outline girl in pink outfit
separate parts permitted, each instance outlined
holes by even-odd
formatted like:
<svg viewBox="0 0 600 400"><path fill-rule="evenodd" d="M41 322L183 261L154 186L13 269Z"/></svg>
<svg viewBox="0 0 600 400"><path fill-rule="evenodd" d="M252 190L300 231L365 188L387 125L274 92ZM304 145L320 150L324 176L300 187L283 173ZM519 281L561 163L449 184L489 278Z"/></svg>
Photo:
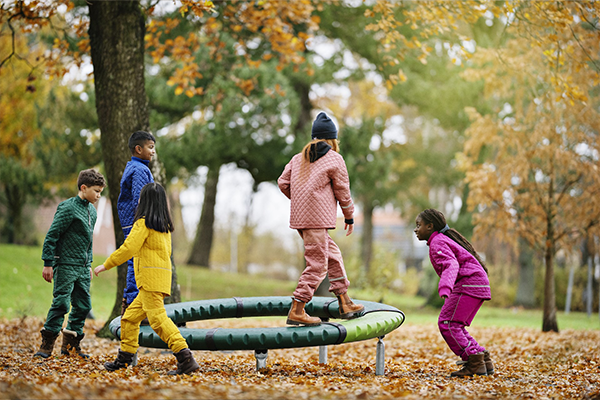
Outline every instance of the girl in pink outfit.
<svg viewBox="0 0 600 400"><path fill-rule="evenodd" d="M330 285L329 291L337 295L341 317L347 319L358 317L365 306L354 304L347 295L349 285L340 250L327 231L336 227L337 213L337 203L341 206L345 219L345 229L348 237L353 231L353 217L354 207L351 196L346 165L339 151L336 126L326 113L321 112L314 121L312 128L312 141L306 145L301 153L295 155L287 165L278 180L279 189L291 200L290 228L297 230L304 242L306 267L299 279L298 285L293 294L292 306L288 315L287 324L312 326L321 324L320 318L309 316L304 310L305 304L311 300L316 289L329 272Z"/></svg>
<svg viewBox="0 0 600 400"><path fill-rule="evenodd" d="M433 266L440 279L438 290L439 296L445 299L438 321L440 332L451 350L463 360L457 363L464 365L462 369L450 374L457 377L493 374L494 368L488 351L483 347L467 332L466 327L470 325L484 300L491 300L490 286L485 264L468 240L456 230L448 227L444 216L441 212L434 209L426 209L416 217L416 227L414 231L419 240L427 241L430 259Z"/></svg>

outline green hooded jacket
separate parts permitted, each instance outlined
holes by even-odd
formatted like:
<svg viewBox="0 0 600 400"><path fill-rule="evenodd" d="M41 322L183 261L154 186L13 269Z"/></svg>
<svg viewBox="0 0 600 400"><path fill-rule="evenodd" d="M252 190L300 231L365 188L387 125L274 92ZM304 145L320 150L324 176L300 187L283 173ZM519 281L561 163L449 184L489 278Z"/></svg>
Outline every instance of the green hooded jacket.
<svg viewBox="0 0 600 400"><path fill-rule="evenodd" d="M53 221L44 241L42 253L42 259L44 262L44 266L55 266L59 264L65 264L79 266L91 266L92 260L92 252L93 232L97 217L97 212L93 205L86 200L82 199L77 195L60 203L57 208Z"/></svg>

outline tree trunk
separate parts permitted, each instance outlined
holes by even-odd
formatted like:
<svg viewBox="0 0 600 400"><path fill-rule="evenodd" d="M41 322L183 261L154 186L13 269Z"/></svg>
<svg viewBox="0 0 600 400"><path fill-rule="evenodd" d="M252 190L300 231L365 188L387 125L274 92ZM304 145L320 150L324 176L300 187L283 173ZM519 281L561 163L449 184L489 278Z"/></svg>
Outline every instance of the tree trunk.
<svg viewBox="0 0 600 400"><path fill-rule="evenodd" d="M593 254L588 257L587 268L587 274L586 297L586 310L588 318L592 316L593 292L593 274L594 258Z"/></svg>
<svg viewBox="0 0 600 400"><path fill-rule="evenodd" d="M371 201L367 200L363 202L363 226L361 240L361 256L362 260L367 276L369 275L371 264L373 248L373 214L374 208Z"/></svg>
<svg viewBox="0 0 600 400"><path fill-rule="evenodd" d="M139 1L89 1L90 26L89 31L92 61L94 68L94 79L98 120L101 133L101 144L106 177L111 204L116 242L117 246L121 245L124 239L117 211L117 202L120 191L120 180L125 166L131 156L128 146L128 138L135 130L148 130L149 122L144 76L144 45L145 21ZM126 263L118 267L116 301L110 316L98 335L104 337L113 337L108 330L108 325L113 318L120 315L121 303L126 280Z"/></svg>
<svg viewBox="0 0 600 400"><path fill-rule="evenodd" d="M555 282L554 273L554 235L553 222L550 214L548 215L547 226L547 236L545 250L545 275L544 296L543 319L543 332L547 332L551 331L555 332L559 332L556 316Z"/></svg>
<svg viewBox="0 0 600 400"><path fill-rule="evenodd" d="M519 254L518 258L519 268L519 279L516 297L515 300L515 305L527 308L531 308L535 307L535 267L533 263L534 253L531 247L525 239L519 238Z"/></svg>
<svg viewBox="0 0 600 400"><path fill-rule="evenodd" d="M171 295L165 298L165 304L177 303L181 302L181 294L177 276L176 265L174 258L175 253L174 248L176 242L175 238L172 234L172 245L171 262L172 270ZM176 229L178 228L184 231L181 215L181 207L178 199L179 193L177 190L173 196L170 195L170 191L168 191L167 195L169 199L170 211ZM160 183L163 187L167 187L165 168L158 158L158 156L156 156L150 166L156 183ZM185 232L183 232L183 236L185 236Z"/></svg>
<svg viewBox="0 0 600 400"><path fill-rule="evenodd" d="M214 211L216 203L217 188L219 176L220 166L211 166L208 170L205 186L204 199L201 215L188 264L209 268L209 264L210 252L212 247L214 228Z"/></svg>
<svg viewBox="0 0 600 400"><path fill-rule="evenodd" d="M3 234L7 239L7 243L14 244L25 244L22 242L23 236L23 210L25 203L24 199L25 197L18 186L6 183L5 193L7 201L7 218L3 230Z"/></svg>
<svg viewBox="0 0 600 400"><path fill-rule="evenodd" d="M308 137L304 140L304 136L307 125L311 127L311 117L312 105L310 99L310 84L303 79L300 79L296 77L292 77L294 89L297 94L300 101L300 107L298 119L294 128L294 133L295 137L300 139L301 142L305 142Z"/></svg>

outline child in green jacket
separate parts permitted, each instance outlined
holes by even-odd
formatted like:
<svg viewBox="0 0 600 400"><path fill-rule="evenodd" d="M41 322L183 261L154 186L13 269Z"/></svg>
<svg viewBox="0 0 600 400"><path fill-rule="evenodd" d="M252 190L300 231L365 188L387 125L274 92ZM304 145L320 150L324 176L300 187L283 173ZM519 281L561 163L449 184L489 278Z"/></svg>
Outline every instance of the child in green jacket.
<svg viewBox="0 0 600 400"><path fill-rule="evenodd" d="M92 276L92 248L93 234L97 213L93 205L100 197L106 184L103 175L91 168L80 172L78 179L78 195L59 203L52 223L43 245L42 258L44 262L43 277L49 283L54 279L53 300L45 324L41 331L42 343L35 356L47 358L51 355L56 340L61 330L63 334L61 353L67 355L71 349L84 358L89 357L81 352L80 343L84 336L83 329L86 317L91 309L90 285ZM66 328L62 329L64 317L69 312L69 320Z"/></svg>

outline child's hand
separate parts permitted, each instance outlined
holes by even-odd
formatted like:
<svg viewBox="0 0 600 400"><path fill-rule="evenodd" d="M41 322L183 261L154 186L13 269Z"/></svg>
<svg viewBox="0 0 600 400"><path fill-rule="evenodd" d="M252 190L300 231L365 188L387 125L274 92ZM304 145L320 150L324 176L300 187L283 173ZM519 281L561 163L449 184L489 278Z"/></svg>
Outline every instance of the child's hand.
<svg viewBox="0 0 600 400"><path fill-rule="evenodd" d="M345 228L344 229L348 231L346 234L346 236L348 236L352 233L354 228L354 224L345 224Z"/></svg>
<svg viewBox="0 0 600 400"><path fill-rule="evenodd" d="M53 268L50 266L44 266L43 271L43 277L47 282L51 283L53 278Z"/></svg>
<svg viewBox="0 0 600 400"><path fill-rule="evenodd" d="M100 273L106 271L106 267L105 269L104 265L98 265L94 270L95 275L98 276L99 274Z"/></svg>

